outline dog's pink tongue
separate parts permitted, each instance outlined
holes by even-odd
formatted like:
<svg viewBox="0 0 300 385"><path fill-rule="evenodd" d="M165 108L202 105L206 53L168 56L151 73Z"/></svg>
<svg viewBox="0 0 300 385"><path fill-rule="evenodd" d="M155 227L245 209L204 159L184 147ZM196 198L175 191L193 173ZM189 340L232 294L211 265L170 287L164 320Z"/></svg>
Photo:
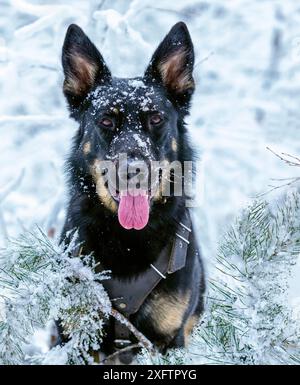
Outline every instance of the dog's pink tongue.
<svg viewBox="0 0 300 385"><path fill-rule="evenodd" d="M133 229L140 230L144 228L147 224L149 219L149 203L148 196L145 192L131 195L128 191L127 194L120 194L120 199L118 211L118 215L119 223L126 229Z"/></svg>

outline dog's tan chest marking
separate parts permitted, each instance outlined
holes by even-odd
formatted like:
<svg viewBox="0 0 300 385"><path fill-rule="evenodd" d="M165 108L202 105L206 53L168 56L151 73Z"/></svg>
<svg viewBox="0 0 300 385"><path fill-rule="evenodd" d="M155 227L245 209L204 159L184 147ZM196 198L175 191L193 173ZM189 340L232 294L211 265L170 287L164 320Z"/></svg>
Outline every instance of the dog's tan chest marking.
<svg viewBox="0 0 300 385"><path fill-rule="evenodd" d="M145 317L150 318L153 325L154 329L161 334L170 336L175 334L177 330L181 327L185 313L189 305L190 295L189 291L183 294L179 293L168 293L154 292L150 299L145 305Z"/></svg>

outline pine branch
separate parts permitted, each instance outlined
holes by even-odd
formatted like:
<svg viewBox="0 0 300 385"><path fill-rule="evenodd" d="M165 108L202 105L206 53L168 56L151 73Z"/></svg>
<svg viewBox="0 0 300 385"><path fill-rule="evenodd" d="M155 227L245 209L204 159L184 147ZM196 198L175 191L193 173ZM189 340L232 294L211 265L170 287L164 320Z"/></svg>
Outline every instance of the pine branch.
<svg viewBox="0 0 300 385"><path fill-rule="evenodd" d="M0 303L4 304L4 316L0 321L0 340L6 343L0 345L0 362L7 364L15 364L26 363L25 350L30 337L37 327L43 327L49 319L61 319L66 331L70 337L70 341L60 352L68 357L67 363L76 362L83 363L89 359L89 349L99 349L102 336L102 328L103 320L109 316L111 308L109 299L100 281L108 277L106 273L95 273L96 264L91 256L83 256L79 258L71 257L72 253L77 247L76 234L70 234L71 240L69 247L57 246L40 231L33 233L26 233L18 239L10 242L8 247L0 252L0 282L1 288ZM47 356L41 356L40 361L47 360ZM49 357L54 353L49 353Z"/></svg>
<svg viewBox="0 0 300 385"><path fill-rule="evenodd" d="M152 353L156 353L156 351L153 346L151 342L140 332L135 328L133 324L128 321L128 319L119 312L116 310L112 308L111 311L111 315L117 320L123 324L125 324L128 328L135 336L140 342L142 346Z"/></svg>
<svg viewBox="0 0 300 385"><path fill-rule="evenodd" d="M287 194L282 202L271 206L265 202L261 201L256 202L245 211L224 237L219 249L216 279L211 281L208 296L208 304L203 322L196 331L194 343L203 353L196 356L206 363L259 364L282 363L298 363L300 358L300 333L299 320L295 320L287 300L288 280L291 273L291 269L299 256L300 248L300 194ZM192 348L189 354L193 354Z"/></svg>
<svg viewBox="0 0 300 385"><path fill-rule="evenodd" d="M129 351L136 348L140 348L143 347L143 344L139 343L137 343L123 348L106 357L99 363L103 364L108 362L119 356L121 354Z"/></svg>
<svg viewBox="0 0 300 385"><path fill-rule="evenodd" d="M267 150L268 150L271 152L282 161L286 163L287 165L292 166L300 167L300 158L289 154L287 153L278 154L274 151L268 147L267 146Z"/></svg>

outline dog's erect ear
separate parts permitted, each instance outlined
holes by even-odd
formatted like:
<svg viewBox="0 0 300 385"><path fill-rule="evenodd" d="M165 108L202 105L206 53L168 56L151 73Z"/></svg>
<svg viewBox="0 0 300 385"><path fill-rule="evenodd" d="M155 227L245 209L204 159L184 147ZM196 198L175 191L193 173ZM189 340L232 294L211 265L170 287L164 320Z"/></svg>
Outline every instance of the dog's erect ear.
<svg viewBox="0 0 300 385"><path fill-rule="evenodd" d="M68 28L63 46L62 55L62 63L65 77L63 89L66 97L71 107L78 107L87 95L94 85L99 84L109 79L111 76L110 72L104 61L103 57L95 46L85 34L79 26L72 24Z"/></svg>
<svg viewBox="0 0 300 385"><path fill-rule="evenodd" d="M180 101L188 101L194 89L194 82L192 74L194 62L194 54L193 45L187 26L182 22L175 24L156 50L145 73L145 78L151 81L161 82L166 87L170 94Z"/></svg>

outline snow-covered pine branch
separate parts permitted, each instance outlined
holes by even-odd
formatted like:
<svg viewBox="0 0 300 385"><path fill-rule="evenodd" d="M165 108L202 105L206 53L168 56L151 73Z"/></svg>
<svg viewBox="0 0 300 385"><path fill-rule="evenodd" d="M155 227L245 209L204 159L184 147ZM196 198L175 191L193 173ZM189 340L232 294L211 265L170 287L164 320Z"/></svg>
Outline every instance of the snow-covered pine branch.
<svg viewBox="0 0 300 385"><path fill-rule="evenodd" d="M86 363L92 360L88 352L99 349L101 338L103 318L108 316L111 311L110 301L100 281L109 277L106 273L95 273L95 261L90 255L79 258L70 257L72 253L77 247L75 233L69 246L65 251L63 245L59 247L54 244L40 231L32 233L27 233L15 241L10 243L6 249L0 251L0 342L0 364L21 364L32 360L36 363ZM35 357L26 357L26 347L31 336L38 327L44 327L48 320L61 318L63 325L70 337L70 341L63 346L54 348L46 354Z"/></svg>
<svg viewBox="0 0 300 385"><path fill-rule="evenodd" d="M210 282L208 296L206 314L202 324L197 330L192 349L197 345L197 359L204 363L241 364L291 364L300 362L300 320L289 303L288 290L288 284L292 268L300 254L300 195L297 191L285 195L281 201L271 205L264 201L257 201L251 206L247 208L225 236L220 246L217 261L217 267L218 271Z"/></svg>

